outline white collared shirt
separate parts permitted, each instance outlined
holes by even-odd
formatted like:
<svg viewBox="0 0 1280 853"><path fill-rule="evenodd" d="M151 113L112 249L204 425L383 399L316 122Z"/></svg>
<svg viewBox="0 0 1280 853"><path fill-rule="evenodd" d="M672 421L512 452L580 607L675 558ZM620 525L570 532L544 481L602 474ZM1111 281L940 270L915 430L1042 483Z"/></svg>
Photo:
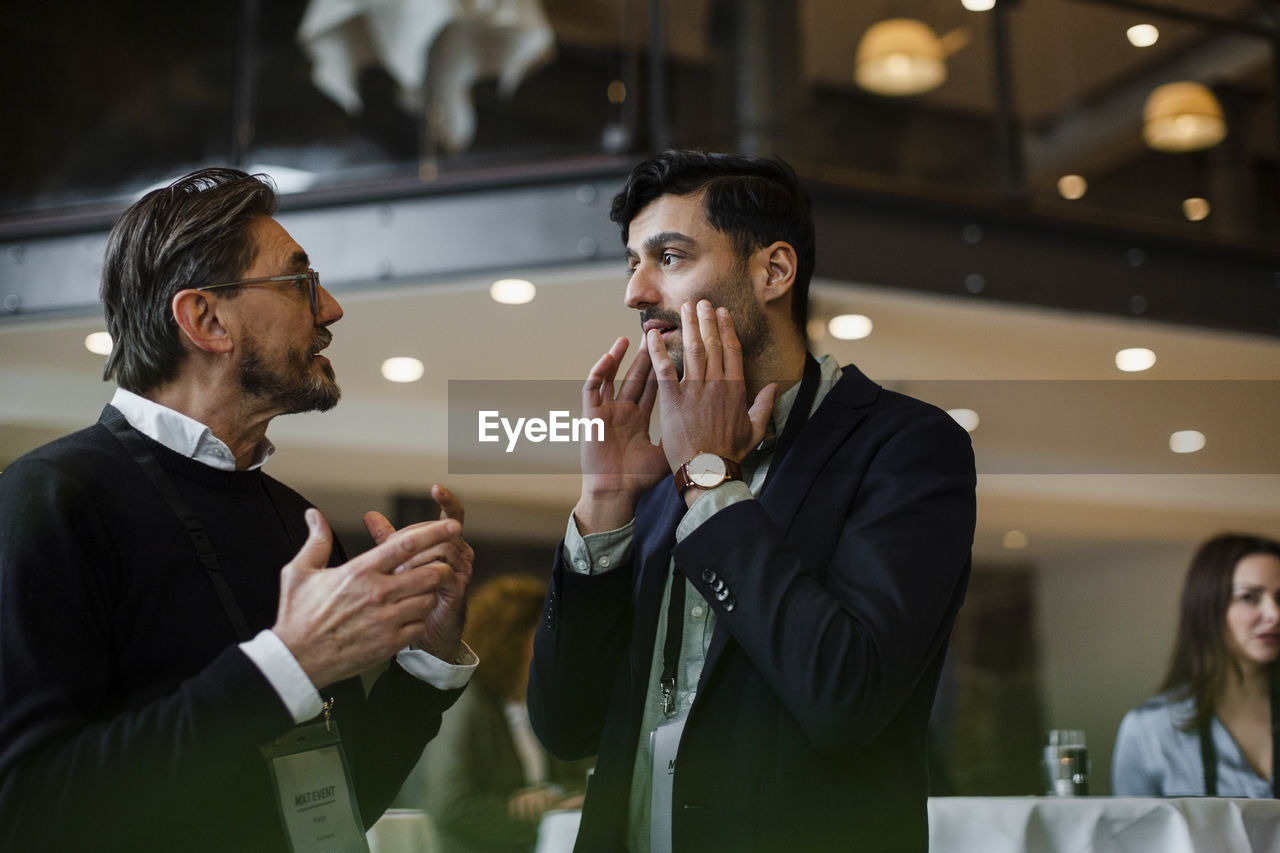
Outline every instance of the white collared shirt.
<svg viewBox="0 0 1280 853"><path fill-rule="evenodd" d="M184 414L124 389L117 388L110 404L120 411L130 426L174 452L219 470L236 471L235 457L226 443L214 436L208 426ZM239 646L267 679L298 723L313 718L321 712L323 701L318 691L283 641L269 629L265 629L252 639ZM470 648L465 646L459 663L447 663L424 651L406 648L397 653L396 660L406 672L442 690L460 688L468 682L478 662ZM260 469L276 449L265 437L255 449L254 461L247 470Z"/></svg>
<svg viewBox="0 0 1280 853"><path fill-rule="evenodd" d="M111 405L121 412L131 426L174 452L219 470L228 471L237 470L234 455L228 446L214 435L207 425L184 414L119 387L111 400ZM254 462L245 470L255 470L262 467L275 451L274 445L265 436L255 449Z"/></svg>

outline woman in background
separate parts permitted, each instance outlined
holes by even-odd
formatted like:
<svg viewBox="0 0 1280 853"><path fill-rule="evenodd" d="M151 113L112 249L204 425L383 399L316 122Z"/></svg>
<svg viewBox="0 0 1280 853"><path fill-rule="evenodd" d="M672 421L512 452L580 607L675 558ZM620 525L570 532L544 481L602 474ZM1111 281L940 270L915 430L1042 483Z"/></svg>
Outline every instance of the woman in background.
<svg viewBox="0 0 1280 853"><path fill-rule="evenodd" d="M397 806L426 809L432 819L442 850L448 853L497 853L501 851L532 851L536 842L542 815L551 809L580 807L588 763L565 764L552 758L540 746L529 725L525 698L534 633L542 614L546 583L529 576L507 575L485 583L470 593L465 640L481 660L470 685L444 717L441 728L398 797Z"/></svg>
<svg viewBox="0 0 1280 853"><path fill-rule="evenodd" d="M1119 728L1112 762L1112 792L1119 796L1213 796L1273 798L1272 674L1280 654L1280 542L1252 535L1223 534L1203 544L1193 558L1183 587L1179 628L1171 664L1159 694L1126 714Z"/></svg>

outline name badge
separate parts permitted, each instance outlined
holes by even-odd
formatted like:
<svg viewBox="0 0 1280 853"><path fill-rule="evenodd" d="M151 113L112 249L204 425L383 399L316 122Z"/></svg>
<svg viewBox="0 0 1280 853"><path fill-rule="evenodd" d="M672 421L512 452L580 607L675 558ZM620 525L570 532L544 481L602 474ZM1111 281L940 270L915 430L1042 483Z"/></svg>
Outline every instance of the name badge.
<svg viewBox="0 0 1280 853"><path fill-rule="evenodd" d="M650 853L669 853L672 849L672 820L673 788L677 753L686 717L665 723L654 730L651 736L653 762L652 767L652 787L650 833Z"/></svg>
<svg viewBox="0 0 1280 853"><path fill-rule="evenodd" d="M276 792L278 809L294 853L370 853L336 722L327 721L300 726L262 748Z"/></svg>

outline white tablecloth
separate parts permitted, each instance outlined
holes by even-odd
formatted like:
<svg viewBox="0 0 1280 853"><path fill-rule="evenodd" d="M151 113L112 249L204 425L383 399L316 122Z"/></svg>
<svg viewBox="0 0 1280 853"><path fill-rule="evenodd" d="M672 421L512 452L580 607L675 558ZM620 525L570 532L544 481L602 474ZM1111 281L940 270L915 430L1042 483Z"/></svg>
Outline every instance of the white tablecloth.
<svg viewBox="0 0 1280 853"><path fill-rule="evenodd" d="M1065 798L1041 797L974 798L958 797L929 799L930 853L1111 853L1276 853L1280 853L1280 801L1219 798L1186 798L1164 799L1091 797Z"/></svg>

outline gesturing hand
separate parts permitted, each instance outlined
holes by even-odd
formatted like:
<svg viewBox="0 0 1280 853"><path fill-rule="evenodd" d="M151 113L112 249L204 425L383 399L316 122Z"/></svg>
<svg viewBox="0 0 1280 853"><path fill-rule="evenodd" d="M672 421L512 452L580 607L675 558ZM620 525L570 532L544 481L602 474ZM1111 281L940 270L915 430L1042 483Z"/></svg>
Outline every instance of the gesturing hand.
<svg viewBox="0 0 1280 853"><path fill-rule="evenodd" d="M603 419L604 441L581 441L582 495L574 514L583 533L613 529L629 521L639 496L668 472L662 450L650 441L649 428L657 389L648 351L642 346L615 393L614 383L628 346L627 338L621 337L594 365L582 389L583 417Z"/></svg>
<svg viewBox="0 0 1280 853"><path fill-rule="evenodd" d="M413 648L424 650L449 664L455 662L460 651L466 610L466 592L472 572L474 552L461 535L465 511L463 505L451 491L438 484L431 488L431 496L441 508L440 521L420 523L403 527L399 533L440 524L447 519L457 521L458 534L418 554L407 564L396 568L397 572L443 564L449 569L435 590L436 604L427 617L424 632L411 643ZM397 532L381 512L368 512L363 518L366 528L375 542L380 545Z"/></svg>
<svg viewBox="0 0 1280 853"><path fill-rule="evenodd" d="M422 556L461 536L461 522L449 519L413 527L384 537L375 547L337 567L326 569L333 543L331 530L319 510L307 509L308 537L296 556L282 568L280 600L273 632L282 640L317 689L358 674L390 658L394 653L422 637L441 599L441 589L450 589L454 572L448 563L437 560L422 561Z"/></svg>
<svg viewBox="0 0 1280 853"><path fill-rule="evenodd" d="M709 301L701 300L696 307L686 302L681 308L681 318L684 374L680 379L657 331L649 331L646 342L657 380L663 450L671 471L676 470L698 452L707 451L739 461L763 439L773 405L777 384L771 383L762 388L748 407L741 346L736 334L731 316L726 308L714 309Z"/></svg>

